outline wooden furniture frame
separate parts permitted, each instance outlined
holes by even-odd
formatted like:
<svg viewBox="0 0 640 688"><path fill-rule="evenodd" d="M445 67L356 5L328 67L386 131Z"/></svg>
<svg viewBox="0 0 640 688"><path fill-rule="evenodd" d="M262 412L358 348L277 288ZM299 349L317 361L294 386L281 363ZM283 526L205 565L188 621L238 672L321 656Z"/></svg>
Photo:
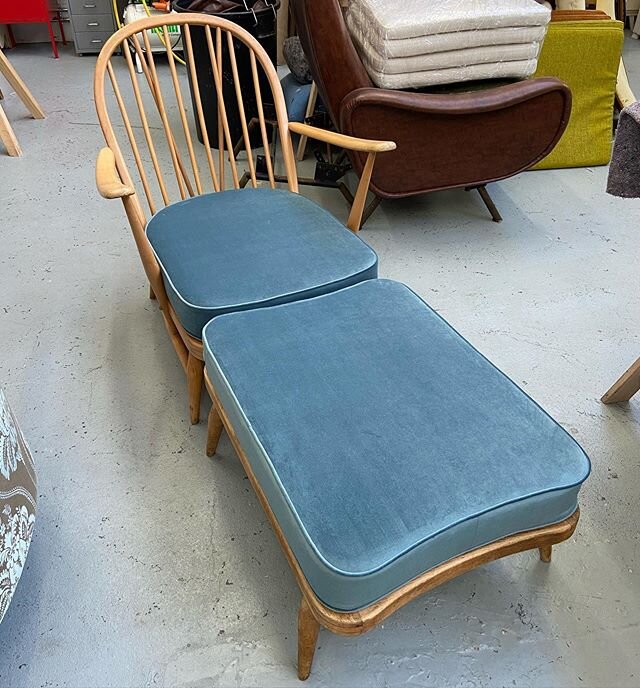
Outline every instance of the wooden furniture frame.
<svg viewBox="0 0 640 688"><path fill-rule="evenodd" d="M629 368L612 386L602 397L601 401L606 404L611 404L620 402L629 401L640 389L640 358L638 358Z"/></svg>
<svg viewBox="0 0 640 688"><path fill-rule="evenodd" d="M8 82L29 111L33 118L38 119L45 119L45 113L0 48L0 72ZM0 103L0 138L10 156L18 156L22 155L22 151L15 134L3 109Z"/></svg>
<svg viewBox="0 0 640 688"><path fill-rule="evenodd" d="M302 594L298 616L298 678L304 681L310 675L318 634L321 626L339 635L360 635L372 629L394 612L424 593L478 566L515 553L531 549L538 549L542 562L551 562L552 546L567 539L573 534L579 519L579 509L562 522L510 536L460 555L429 570L366 608L351 612L339 612L328 607L316 596L299 565L251 468L250 464L218 395L205 370L205 383L213 403L209 414L206 452L209 457L215 454L222 431L226 429L233 446L286 555Z"/></svg>
<svg viewBox="0 0 640 688"><path fill-rule="evenodd" d="M151 298L157 298L171 341L186 372L191 423L199 422L204 363L202 341L187 333L168 300L159 264L144 231L148 217L124 156L108 111L106 81L110 81L116 110L120 113L123 136L128 145L150 216L171 203L172 191L179 201L204 193L225 190L225 177L231 188L240 189L240 177L223 94L223 71L233 76L251 184L255 188L258 184L247 121L252 115L245 110L235 53L239 42L250 51L252 83L257 102L260 137L264 148L270 188L276 188L276 177L271 159L261 89L265 77L273 97L282 156L289 191L298 193L298 180L290 131L367 154L366 168L359 183L346 225L354 232L359 230L374 162L378 153L395 149L394 142L358 139L323 130L304 124L288 122L284 97L275 67L258 41L237 25L222 18L190 13L185 15L175 14L144 19L125 26L109 38L98 57L94 82L94 94L98 117L107 145L99 152L96 168L97 188L104 198L122 200L145 272L151 287ZM153 30L164 36L165 48L171 45L167 28L170 24L181 26L186 67L194 88L195 113L204 138L204 150L195 146L183 95L184 90L172 51L167 48L168 75L157 66L158 53L151 50L148 32ZM213 155L204 116L195 64L192 37L193 31L204 31L215 84L218 106L217 155ZM123 53L129 78L130 94L134 103L129 114L123 85L119 83L112 58L119 49ZM172 170L163 172L159 161L161 145L171 160ZM223 68L223 43L229 48L229 67ZM136 75L135 59L142 67L143 75ZM165 94L161 75L168 83ZM175 133L171 120L177 120ZM157 127L150 121L156 116ZM160 192L154 194L154 184Z"/></svg>

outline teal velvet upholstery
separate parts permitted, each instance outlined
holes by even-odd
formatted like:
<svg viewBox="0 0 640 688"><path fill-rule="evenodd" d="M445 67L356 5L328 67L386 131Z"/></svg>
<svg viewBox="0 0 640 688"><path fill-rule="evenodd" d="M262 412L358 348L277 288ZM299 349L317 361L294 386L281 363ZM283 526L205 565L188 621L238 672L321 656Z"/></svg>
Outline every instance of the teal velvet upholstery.
<svg viewBox="0 0 640 688"><path fill-rule="evenodd" d="M226 191L199 196L170 205L156 213L147 226L146 232L160 265L168 297L184 328L194 337L201 338L204 325L217 315L317 296L377 276L377 257L374 251L328 212L303 196L286 191L260 188Z"/></svg>
<svg viewBox="0 0 640 688"><path fill-rule="evenodd" d="M562 521L576 511L578 491L590 472L590 462L580 447L559 425L406 286L389 280L372 280L333 293L297 303L223 316L209 323L203 333L206 369L287 540L314 592L328 607L347 611L365 607L425 571L457 555L509 535Z"/></svg>

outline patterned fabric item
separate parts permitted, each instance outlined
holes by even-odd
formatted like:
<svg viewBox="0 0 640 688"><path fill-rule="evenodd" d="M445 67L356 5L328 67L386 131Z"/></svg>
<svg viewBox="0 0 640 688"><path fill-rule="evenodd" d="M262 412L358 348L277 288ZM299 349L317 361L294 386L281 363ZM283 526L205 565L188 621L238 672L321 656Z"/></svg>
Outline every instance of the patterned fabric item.
<svg viewBox="0 0 640 688"><path fill-rule="evenodd" d="M0 389L0 623L5 615L23 570L32 536L35 518L37 487L34 464L30 452L22 434L10 410L2 389Z"/></svg>

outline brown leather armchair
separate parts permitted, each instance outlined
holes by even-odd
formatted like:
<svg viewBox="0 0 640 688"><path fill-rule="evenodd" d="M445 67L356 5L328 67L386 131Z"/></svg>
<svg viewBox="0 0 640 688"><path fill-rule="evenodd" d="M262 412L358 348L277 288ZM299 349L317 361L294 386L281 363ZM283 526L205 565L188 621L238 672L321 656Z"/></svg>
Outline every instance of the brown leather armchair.
<svg viewBox="0 0 640 688"><path fill-rule="evenodd" d="M345 134L365 138L395 140L397 150L380 157L376 163L370 187L376 196L371 209L382 199L395 198L460 187L478 189L494 220L502 219L485 188L487 183L510 177L531 167L551 151L565 130L571 110L571 92L563 82L554 78L536 78L506 85L455 93L431 93L382 89L374 86L350 38L338 0L290 0L301 42L307 55L318 90L337 130ZM349 152L351 162L358 175L362 170L367 156Z"/></svg>

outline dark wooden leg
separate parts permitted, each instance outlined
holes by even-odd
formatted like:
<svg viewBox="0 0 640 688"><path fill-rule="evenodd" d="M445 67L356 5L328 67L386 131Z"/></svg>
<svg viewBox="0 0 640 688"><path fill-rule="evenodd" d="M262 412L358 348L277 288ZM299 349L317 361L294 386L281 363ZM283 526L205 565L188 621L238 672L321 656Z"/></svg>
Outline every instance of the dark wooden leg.
<svg viewBox="0 0 640 688"><path fill-rule="evenodd" d="M305 597L303 596L300 604L298 618L298 678L305 681L310 675L319 630L320 626L311 611Z"/></svg>
<svg viewBox="0 0 640 688"><path fill-rule="evenodd" d="M16 47L16 43L14 34L11 26L7 24L7 28L9 36L10 41L10 45L11 49Z"/></svg>
<svg viewBox="0 0 640 688"><path fill-rule="evenodd" d="M200 407L201 395L204 373L204 362L189 353L187 363L187 380L190 416L191 424L198 424L200 417Z"/></svg>
<svg viewBox="0 0 640 688"><path fill-rule="evenodd" d="M632 365L614 384L605 394L601 399L603 403L610 404L630 400L633 395L640 389L640 357Z"/></svg>
<svg viewBox="0 0 640 688"><path fill-rule="evenodd" d="M539 548L540 557L541 561L547 563L551 562L552 554L552 545L546 545Z"/></svg>
<svg viewBox="0 0 640 688"><path fill-rule="evenodd" d="M217 448L223 429L223 423L214 403L211 408L208 419L207 439L206 452L207 456L211 457L215 455Z"/></svg>
<svg viewBox="0 0 640 688"><path fill-rule="evenodd" d="M477 190L482 199L490 213L494 222L501 222L502 218L485 185L477 187Z"/></svg>

